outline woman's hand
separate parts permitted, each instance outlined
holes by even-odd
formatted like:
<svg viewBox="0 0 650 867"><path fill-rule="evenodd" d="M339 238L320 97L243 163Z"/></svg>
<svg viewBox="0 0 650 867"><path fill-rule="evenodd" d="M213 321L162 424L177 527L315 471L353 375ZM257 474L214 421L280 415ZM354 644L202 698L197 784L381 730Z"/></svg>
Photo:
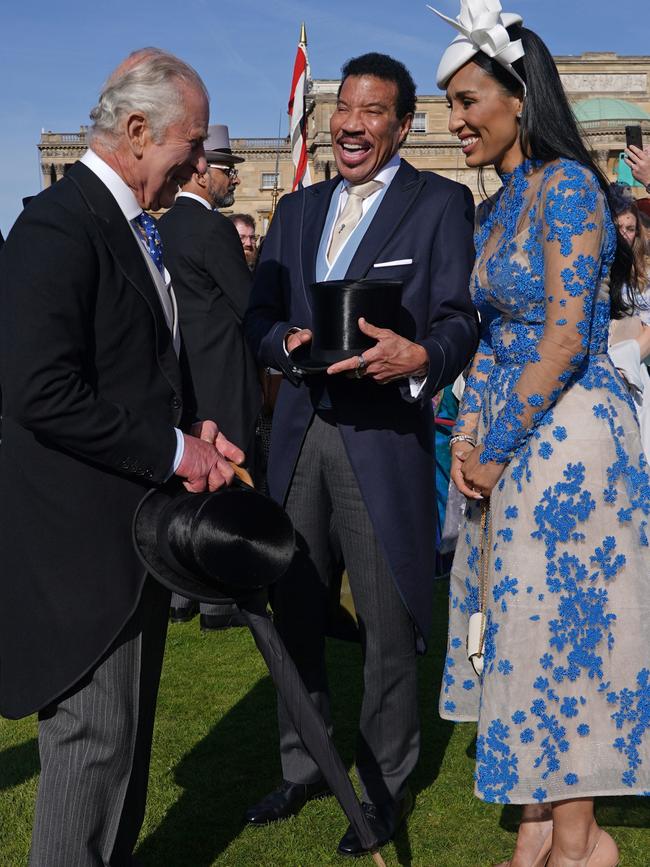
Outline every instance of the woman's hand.
<svg viewBox="0 0 650 867"><path fill-rule="evenodd" d="M650 149L646 148L643 150L633 145L625 150L625 161L631 169L633 177L645 186L650 185Z"/></svg>
<svg viewBox="0 0 650 867"><path fill-rule="evenodd" d="M466 441L461 441L454 443L451 447L451 468L450 475L452 480L460 493L468 498L477 499L482 499L481 494L470 487L466 484L463 474L463 469L464 463L468 457L476 448Z"/></svg>
<svg viewBox="0 0 650 867"><path fill-rule="evenodd" d="M480 463L480 457L483 447L479 446L471 449L471 453L466 456L461 465L461 472L466 488L472 491L475 499L480 499L484 497L489 497L493 489L503 474L506 465L490 461L486 463Z"/></svg>

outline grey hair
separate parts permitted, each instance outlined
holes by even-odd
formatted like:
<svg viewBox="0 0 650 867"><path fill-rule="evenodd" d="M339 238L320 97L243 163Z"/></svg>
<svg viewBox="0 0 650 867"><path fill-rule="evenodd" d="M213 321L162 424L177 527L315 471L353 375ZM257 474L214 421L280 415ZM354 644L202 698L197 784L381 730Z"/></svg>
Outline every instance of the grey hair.
<svg viewBox="0 0 650 867"><path fill-rule="evenodd" d="M191 66L173 55L160 49L151 47L132 52L109 77L102 90L97 105L89 112L93 123L87 134L89 145L100 138L104 146L114 148L120 135L120 123L130 112L139 111L146 116L154 141L161 142L167 128L183 116L184 104L182 89L184 85L198 89L209 100L209 95L201 78Z"/></svg>

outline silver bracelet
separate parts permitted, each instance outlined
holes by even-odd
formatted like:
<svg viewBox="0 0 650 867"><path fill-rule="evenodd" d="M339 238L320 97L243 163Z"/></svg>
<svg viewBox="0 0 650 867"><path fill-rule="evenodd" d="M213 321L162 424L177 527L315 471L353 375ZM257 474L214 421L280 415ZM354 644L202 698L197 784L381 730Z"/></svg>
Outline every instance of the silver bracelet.
<svg viewBox="0 0 650 867"><path fill-rule="evenodd" d="M450 447L459 442L467 442L476 448L476 440L472 437L468 435L464 434L457 434L450 437L449 442Z"/></svg>

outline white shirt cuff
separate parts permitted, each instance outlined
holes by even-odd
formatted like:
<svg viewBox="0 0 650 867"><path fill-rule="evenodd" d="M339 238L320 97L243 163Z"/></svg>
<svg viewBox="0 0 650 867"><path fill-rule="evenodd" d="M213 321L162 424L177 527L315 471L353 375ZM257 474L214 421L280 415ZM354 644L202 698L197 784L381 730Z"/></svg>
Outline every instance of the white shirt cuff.
<svg viewBox="0 0 650 867"><path fill-rule="evenodd" d="M413 399L418 398L424 387L427 381L427 377L411 376L409 379L409 384L411 396Z"/></svg>
<svg viewBox="0 0 650 867"><path fill-rule="evenodd" d="M170 472L165 480L166 481L175 473L182 460L184 453L184 437L182 432L179 428L174 428L177 441L175 454Z"/></svg>

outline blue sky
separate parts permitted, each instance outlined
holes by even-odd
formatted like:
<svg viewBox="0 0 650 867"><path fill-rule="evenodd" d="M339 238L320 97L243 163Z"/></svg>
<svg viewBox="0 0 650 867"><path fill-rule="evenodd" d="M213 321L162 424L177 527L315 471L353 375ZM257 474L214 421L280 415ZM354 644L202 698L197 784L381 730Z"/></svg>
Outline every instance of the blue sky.
<svg viewBox="0 0 650 867"><path fill-rule="evenodd" d="M229 0L60 0L55 4L31 0L7 0L2 12L0 64L0 226L5 236L21 208L21 198L40 190L37 144L42 128L58 131L77 131L95 102L102 82L123 57L138 46L155 45L170 50L191 63L202 75L211 94L211 121L227 123L233 136L275 136L281 113L286 131L286 105L300 22L306 21L313 77L336 78L343 60L372 49L389 53L407 63L422 93L435 92L434 74L439 57L453 31L425 9L425 0L319 0ZM580 54L585 51L604 50L625 54L650 54L647 0L629 0L619 6L609 0L514 0L503 4L507 11L520 11L529 27L538 31L555 54ZM457 14L459 0L437 0L438 8L450 15Z"/></svg>

